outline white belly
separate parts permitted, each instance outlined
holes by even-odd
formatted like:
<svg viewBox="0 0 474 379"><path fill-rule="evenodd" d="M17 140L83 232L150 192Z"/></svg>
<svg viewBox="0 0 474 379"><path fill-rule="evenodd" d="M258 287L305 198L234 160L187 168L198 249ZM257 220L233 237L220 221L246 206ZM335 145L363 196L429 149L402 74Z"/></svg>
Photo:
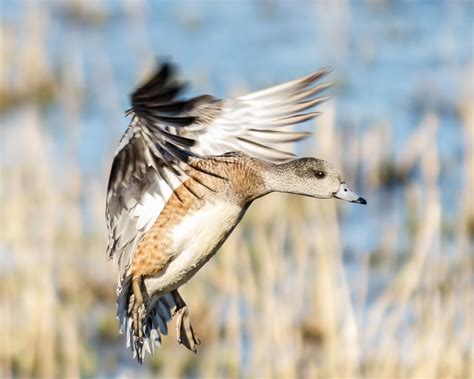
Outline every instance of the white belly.
<svg viewBox="0 0 474 379"><path fill-rule="evenodd" d="M145 285L149 295L156 295L171 291L177 288L189 280L214 254L240 220L245 210L235 204L224 202L218 202L209 205L185 217L182 222L176 225L173 232L173 250L176 256L160 274L155 277L145 279Z"/></svg>

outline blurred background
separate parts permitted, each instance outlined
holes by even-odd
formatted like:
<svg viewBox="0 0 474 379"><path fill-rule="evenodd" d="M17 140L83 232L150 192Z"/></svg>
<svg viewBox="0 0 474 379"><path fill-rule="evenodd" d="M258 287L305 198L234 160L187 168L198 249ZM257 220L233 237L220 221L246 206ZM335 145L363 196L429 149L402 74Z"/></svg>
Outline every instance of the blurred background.
<svg viewBox="0 0 474 379"><path fill-rule="evenodd" d="M474 74L474 2L457 0L406 2L377 0L359 1L156 1L2 1L0 5L1 25L0 66L1 168L0 377L102 377L227 378L468 378L473 376L474 283L472 253L474 249ZM106 260L105 189L113 154L129 120L124 117L130 91L153 70L157 57L179 63L182 77L192 83L188 95L207 93L220 97L237 95L306 75L324 66L333 66L331 100L322 106L323 116L303 127L314 129L314 136L296 147L296 153L328 159L341 167L350 186L368 200L367 206L273 194L255 203L220 252L183 289L194 327L202 341L196 356L177 344L173 324L159 352L139 367L127 351L115 317L115 266Z"/></svg>

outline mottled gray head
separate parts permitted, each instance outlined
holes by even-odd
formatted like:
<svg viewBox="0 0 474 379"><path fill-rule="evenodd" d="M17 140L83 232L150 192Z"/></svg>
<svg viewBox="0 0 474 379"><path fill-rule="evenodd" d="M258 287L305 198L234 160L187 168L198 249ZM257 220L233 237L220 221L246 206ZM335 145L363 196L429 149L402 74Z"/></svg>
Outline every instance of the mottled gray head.
<svg viewBox="0 0 474 379"><path fill-rule="evenodd" d="M345 183L340 172L333 167L330 163L324 160L313 158L302 158L290 162L275 166L267 180L270 185L270 190L278 192L286 192L309 196L317 198L325 199L334 197L351 202L362 204L366 204L366 200L352 192Z"/></svg>

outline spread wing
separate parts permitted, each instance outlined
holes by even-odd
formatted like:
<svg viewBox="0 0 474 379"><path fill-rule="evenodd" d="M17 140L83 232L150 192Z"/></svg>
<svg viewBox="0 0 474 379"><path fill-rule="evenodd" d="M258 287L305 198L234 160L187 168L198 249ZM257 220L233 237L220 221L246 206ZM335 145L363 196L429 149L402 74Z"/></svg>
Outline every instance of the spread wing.
<svg viewBox="0 0 474 379"><path fill-rule="evenodd" d="M331 85L318 83L330 70L325 69L305 77L267 89L236 98L222 100L206 95L186 100L176 100L184 86L174 79L174 68L166 63L150 80L131 95L132 107L126 114L132 115L131 123L122 138L112 165L108 186L106 214L109 235L108 257L116 257L122 275L126 269L134 251L143 235L154 223L174 190L188 178L185 172L186 163L192 156L219 155L232 151L240 151L255 157L276 162L289 160L294 154L280 149L282 144L306 138L311 133L282 130L287 126L310 120L319 113L310 110L328 98L319 96L321 92Z"/></svg>

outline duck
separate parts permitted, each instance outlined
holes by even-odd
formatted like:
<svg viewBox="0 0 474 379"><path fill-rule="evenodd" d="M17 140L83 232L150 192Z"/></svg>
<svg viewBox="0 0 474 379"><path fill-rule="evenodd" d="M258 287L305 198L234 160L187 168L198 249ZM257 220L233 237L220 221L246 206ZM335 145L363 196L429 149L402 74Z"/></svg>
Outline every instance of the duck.
<svg viewBox="0 0 474 379"><path fill-rule="evenodd" d="M239 97L220 99L207 95L184 99L180 96L186 84L177 79L176 64L165 63L158 65L154 74L131 94L131 108L125 112L132 120L121 138L111 166L106 199L106 215L108 234L107 257L115 261L118 269L117 298L117 316L120 328L134 357L141 364L146 353L153 354L156 346L161 346L162 337L168 333L168 324L174 318L178 342L195 353L200 342L191 324L189 309L179 291L216 253L242 219L253 201L273 192L280 192L306 196L318 199L341 199L352 203L367 204L366 200L349 189L340 171L326 160L309 157L298 158L281 146L307 138L311 132L289 130L290 126L311 120L320 113L314 109L329 98L321 94L333 84L324 81L331 69L324 68L304 77Z"/></svg>

